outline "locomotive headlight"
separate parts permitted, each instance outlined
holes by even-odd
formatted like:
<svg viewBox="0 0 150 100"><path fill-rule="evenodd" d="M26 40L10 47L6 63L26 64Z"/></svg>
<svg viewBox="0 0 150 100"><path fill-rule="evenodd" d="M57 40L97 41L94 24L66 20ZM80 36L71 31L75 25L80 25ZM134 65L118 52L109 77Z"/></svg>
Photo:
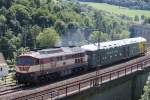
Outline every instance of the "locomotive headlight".
<svg viewBox="0 0 150 100"><path fill-rule="evenodd" d="M20 71L24 71L28 72L30 67L31 66L18 66L18 67Z"/></svg>

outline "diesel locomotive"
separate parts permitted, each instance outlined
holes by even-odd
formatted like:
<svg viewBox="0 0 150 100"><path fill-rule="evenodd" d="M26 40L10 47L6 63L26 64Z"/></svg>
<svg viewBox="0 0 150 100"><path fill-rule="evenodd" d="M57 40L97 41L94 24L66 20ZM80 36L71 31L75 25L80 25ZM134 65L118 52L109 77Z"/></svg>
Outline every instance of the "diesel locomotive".
<svg viewBox="0 0 150 100"><path fill-rule="evenodd" d="M31 51L21 55L16 59L16 79L17 79L19 83L37 83L43 81L48 81L58 77L62 77L65 76L79 72L85 71L94 68L100 68L106 65L118 62L122 60L131 58L137 56L144 55L147 49L146 42L147 42L145 38L141 37L136 37L138 38L133 38L118 40L106 42L101 42L99 46L99 43L93 44L84 45L80 47L67 47L55 48L45 49L37 51Z"/></svg>

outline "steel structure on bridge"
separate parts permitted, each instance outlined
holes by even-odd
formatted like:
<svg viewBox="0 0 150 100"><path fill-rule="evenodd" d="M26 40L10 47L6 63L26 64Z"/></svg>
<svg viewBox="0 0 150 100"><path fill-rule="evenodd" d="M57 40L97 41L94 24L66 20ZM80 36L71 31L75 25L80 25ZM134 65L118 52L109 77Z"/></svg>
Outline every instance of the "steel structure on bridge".
<svg viewBox="0 0 150 100"><path fill-rule="evenodd" d="M132 74L136 72L146 70L144 69L149 68L150 64L150 54L148 54L146 55L121 64L110 67L92 72L85 75L83 75L70 79L69 79L59 82L52 84L51 83L49 87L44 90L39 91L35 91L31 93L23 93L18 95L17 93L16 96L17 97L9 98L6 94L5 100L25 100L44 100L49 99L53 100L54 99L58 99L71 95L78 93L85 90L96 86L100 86L103 84L119 78Z"/></svg>

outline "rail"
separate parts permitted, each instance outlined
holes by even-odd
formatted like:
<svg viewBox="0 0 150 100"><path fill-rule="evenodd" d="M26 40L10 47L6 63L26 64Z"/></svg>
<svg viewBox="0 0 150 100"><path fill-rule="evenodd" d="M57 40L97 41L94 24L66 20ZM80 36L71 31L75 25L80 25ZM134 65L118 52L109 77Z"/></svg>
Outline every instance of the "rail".
<svg viewBox="0 0 150 100"><path fill-rule="evenodd" d="M132 63L133 64L128 64L121 68L120 68L110 71L102 73L99 73L99 71L96 71L94 76L88 77L88 78L76 81L55 87L52 88L47 90L42 91L32 94L20 97L18 97L12 100L44 100L49 99L54 100L52 99L57 99L68 96L90 88L93 87L102 85L102 84L119 78L133 73L139 71L143 70L144 69L150 65L150 59L149 55L148 58L146 55L146 57L137 61Z"/></svg>

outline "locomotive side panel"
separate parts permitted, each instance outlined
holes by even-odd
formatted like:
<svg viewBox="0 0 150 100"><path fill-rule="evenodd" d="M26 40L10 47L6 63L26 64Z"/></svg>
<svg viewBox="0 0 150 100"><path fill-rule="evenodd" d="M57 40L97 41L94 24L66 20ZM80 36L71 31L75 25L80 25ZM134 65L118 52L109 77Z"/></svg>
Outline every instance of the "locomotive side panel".
<svg viewBox="0 0 150 100"><path fill-rule="evenodd" d="M18 57L16 69L16 77L18 81L18 82L23 83L38 82L46 80L51 80L52 77L63 76L74 73L73 72L73 71L77 71L76 72L81 69L86 69L87 61L87 56L85 53L85 51L81 51L83 50L77 48L73 49L65 48L65 51L58 49L51 50L51 49L46 50L41 53L38 52L28 53L19 57ZM55 53L56 52L58 53Z"/></svg>

